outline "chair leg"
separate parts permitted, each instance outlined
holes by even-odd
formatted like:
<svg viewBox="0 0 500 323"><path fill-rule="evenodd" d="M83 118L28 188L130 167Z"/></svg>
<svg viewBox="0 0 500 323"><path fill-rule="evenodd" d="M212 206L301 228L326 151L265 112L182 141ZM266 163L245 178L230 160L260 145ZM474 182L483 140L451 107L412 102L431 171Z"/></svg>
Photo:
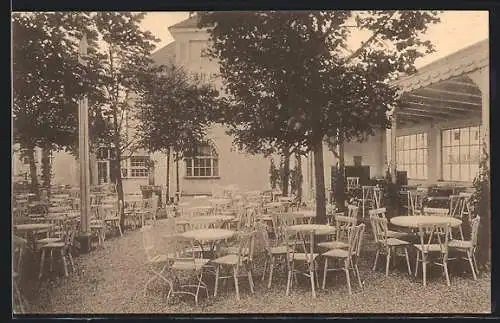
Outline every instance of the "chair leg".
<svg viewBox="0 0 500 323"><path fill-rule="evenodd" d="M375 271L376 269L376 267L379 255L379 250L377 249L375 257L374 265L373 266L372 271Z"/></svg>
<svg viewBox="0 0 500 323"><path fill-rule="evenodd" d="M120 223L118 220L117 223L118 221L117 225L118 231L119 229L120 236L123 236L123 234Z"/></svg>
<svg viewBox="0 0 500 323"><path fill-rule="evenodd" d="M326 279L328 267L328 258L325 257L325 262L323 276L322 289L325 289L326 283Z"/></svg>
<svg viewBox="0 0 500 323"><path fill-rule="evenodd" d="M474 251L471 251L471 253L475 269L476 273L479 274L479 269L477 264L475 255Z"/></svg>
<svg viewBox="0 0 500 323"><path fill-rule="evenodd" d="M254 291L254 286L252 274L251 270L248 270L247 273L249 283L251 292L253 295Z"/></svg>
<svg viewBox="0 0 500 323"><path fill-rule="evenodd" d="M60 249L60 254L62 259L64 271L64 274L67 278L68 274L68 267L66 258L64 253L64 249Z"/></svg>
<svg viewBox="0 0 500 323"><path fill-rule="evenodd" d="M288 296L290 291L290 288L292 280L292 270L290 267L288 270L287 285L286 292L286 296Z"/></svg>
<svg viewBox="0 0 500 323"><path fill-rule="evenodd" d="M274 264L275 260L273 255L271 258L270 265L269 273L268 288L271 288L273 273L274 268Z"/></svg>
<svg viewBox="0 0 500 323"><path fill-rule="evenodd" d="M386 258L386 277L388 277L389 271L390 262L391 256L391 248L387 248L386 253L387 253Z"/></svg>
<svg viewBox="0 0 500 323"><path fill-rule="evenodd" d="M53 249L50 249L50 256L49 271L52 273L54 269L53 266L54 268L54 262Z"/></svg>
<svg viewBox="0 0 500 323"><path fill-rule="evenodd" d="M411 277L412 272L411 274L411 268L409 258L408 251L406 247L405 248L405 255L407 266L408 272Z"/></svg>
<svg viewBox="0 0 500 323"><path fill-rule="evenodd" d="M363 288L362 282L360 276L358 267L357 263L354 264L354 268L358 281L358 285L359 283L360 288Z"/></svg>
<svg viewBox="0 0 500 323"><path fill-rule="evenodd" d="M477 280L477 276L475 270L473 261L472 256L470 251L467 251L467 256L469 263L471 267L472 272L474 280Z"/></svg>
<svg viewBox="0 0 500 323"><path fill-rule="evenodd" d="M262 281L266 280L265 279L266 270L267 268L268 258L266 257L265 261L262 275L261 280Z"/></svg>
<svg viewBox="0 0 500 323"><path fill-rule="evenodd" d="M239 302L240 298L239 291L238 274L236 267L236 265L233 269L233 275L235 286L236 294L236 298Z"/></svg>
<svg viewBox="0 0 500 323"><path fill-rule="evenodd" d="M45 258L46 254L45 253L45 249L42 249L41 254L40 267L39 276L39 280L43 275L43 271L45 262Z"/></svg>
<svg viewBox="0 0 500 323"><path fill-rule="evenodd" d="M350 280L350 275L347 263L344 268L345 273L346 275L346 279L348 287L348 292L351 296L352 292Z"/></svg>
<svg viewBox="0 0 500 323"><path fill-rule="evenodd" d="M220 269L220 265L217 265L216 272L215 282L214 293L214 297L218 296L217 295L219 282Z"/></svg>
<svg viewBox="0 0 500 323"><path fill-rule="evenodd" d="M448 256L446 254L443 258L443 267L446 279L447 286L450 286L450 282L448 270L447 261Z"/></svg>
<svg viewBox="0 0 500 323"><path fill-rule="evenodd" d="M420 253L418 250L417 252L415 264L414 276L417 277L418 267L419 260L420 254Z"/></svg>
<svg viewBox="0 0 500 323"><path fill-rule="evenodd" d="M426 287L426 283L427 273L426 269L427 265L427 258L425 254L423 252L422 257L422 263L423 279L423 283L424 287Z"/></svg>
<svg viewBox="0 0 500 323"><path fill-rule="evenodd" d="M72 255L71 250L68 250L68 257L70 261L71 266L73 273L75 270L74 261Z"/></svg>
<svg viewBox="0 0 500 323"><path fill-rule="evenodd" d="M311 269L309 272L311 284L312 290L312 297L315 298L316 298L315 285L314 272L315 271Z"/></svg>

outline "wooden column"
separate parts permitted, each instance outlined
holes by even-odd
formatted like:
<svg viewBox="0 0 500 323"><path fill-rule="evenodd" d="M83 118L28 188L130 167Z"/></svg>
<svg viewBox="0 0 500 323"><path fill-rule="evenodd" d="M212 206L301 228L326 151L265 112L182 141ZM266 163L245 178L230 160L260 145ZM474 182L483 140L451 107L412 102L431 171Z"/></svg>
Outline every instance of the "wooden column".
<svg viewBox="0 0 500 323"><path fill-rule="evenodd" d="M80 221L81 241L81 251L86 252L90 251L90 230L89 219L90 197L89 159L89 142L88 107L88 98L84 95L79 101L78 107L79 133L79 145L80 179L80 207L81 217ZM80 41L79 55L78 59L80 64L86 67L87 63L85 57L87 54L87 42L85 34Z"/></svg>
<svg viewBox="0 0 500 323"><path fill-rule="evenodd" d="M393 113L392 116L391 126L390 133L390 162L389 164L390 166L392 182L396 183L397 179L397 175L396 152L396 147L397 125L397 117L395 113Z"/></svg>

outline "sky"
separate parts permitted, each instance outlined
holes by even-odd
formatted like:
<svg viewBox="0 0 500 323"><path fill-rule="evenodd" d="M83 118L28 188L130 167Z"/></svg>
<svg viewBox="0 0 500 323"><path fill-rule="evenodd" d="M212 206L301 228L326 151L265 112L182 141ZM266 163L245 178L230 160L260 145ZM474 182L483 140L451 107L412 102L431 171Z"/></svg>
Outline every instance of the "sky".
<svg viewBox="0 0 500 323"><path fill-rule="evenodd" d="M477 42L488 38L488 11L446 11L441 14L441 22L430 26L423 38L432 41L437 51L420 59L416 63L417 68L428 64L437 59L441 58ZM143 30L148 30L160 39L157 49L163 47L174 40L168 30L168 27L188 18L188 12L148 12L142 23Z"/></svg>

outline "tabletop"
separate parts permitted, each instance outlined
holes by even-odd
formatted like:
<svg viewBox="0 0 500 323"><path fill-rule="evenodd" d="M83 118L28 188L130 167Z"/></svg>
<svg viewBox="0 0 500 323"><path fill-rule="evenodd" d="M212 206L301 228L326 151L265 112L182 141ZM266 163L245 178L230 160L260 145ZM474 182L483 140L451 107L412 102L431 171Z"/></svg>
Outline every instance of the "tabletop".
<svg viewBox="0 0 500 323"><path fill-rule="evenodd" d="M195 240L202 241L214 241L227 239L232 237L235 233L235 231L223 229L199 229L187 231L181 234L182 237Z"/></svg>
<svg viewBox="0 0 500 323"><path fill-rule="evenodd" d="M32 223L30 224L23 224L15 225L15 229L18 231L31 231L46 230L51 228L52 226L51 224L43 223Z"/></svg>
<svg viewBox="0 0 500 323"><path fill-rule="evenodd" d="M301 232L308 232L315 231L316 234L330 234L334 232L336 227L327 225L319 224L300 224L298 225L293 225L288 227L287 229L292 231Z"/></svg>
<svg viewBox="0 0 500 323"><path fill-rule="evenodd" d="M456 227L462 224L461 220L453 217L447 216L398 216L391 219L390 222L395 225L405 227L417 228L419 226L424 226L443 225L448 224L452 227Z"/></svg>
<svg viewBox="0 0 500 323"><path fill-rule="evenodd" d="M231 203L231 200L229 199L220 199L214 198L216 199L209 199L208 201L214 204L227 204Z"/></svg>
<svg viewBox="0 0 500 323"><path fill-rule="evenodd" d="M263 207L269 208L278 207L282 207L287 204L284 202L273 202L269 203L268 203Z"/></svg>
<svg viewBox="0 0 500 323"><path fill-rule="evenodd" d="M301 210L303 211L298 210L300 211L295 211L287 213L284 214L289 214L291 215L304 217L309 218L315 217L316 216L316 212L311 210Z"/></svg>
<svg viewBox="0 0 500 323"><path fill-rule="evenodd" d="M211 216L198 216L188 217L182 218L184 217L176 218L175 220L176 224L181 225L188 224L194 222L200 223L201 222L210 223L214 223L220 221L229 221L234 219L236 217L232 216L218 215L213 215Z"/></svg>

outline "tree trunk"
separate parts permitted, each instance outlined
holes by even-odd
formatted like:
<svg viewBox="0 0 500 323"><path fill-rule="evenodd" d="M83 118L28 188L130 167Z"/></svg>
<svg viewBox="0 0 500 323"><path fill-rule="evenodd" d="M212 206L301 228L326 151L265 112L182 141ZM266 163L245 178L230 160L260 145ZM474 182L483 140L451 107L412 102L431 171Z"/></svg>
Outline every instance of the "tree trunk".
<svg viewBox="0 0 500 323"><path fill-rule="evenodd" d="M314 148L314 166L315 180L316 202L316 223L321 224L326 224L327 222L326 212L325 193L324 167L323 156L323 143L322 139L319 139Z"/></svg>
<svg viewBox="0 0 500 323"><path fill-rule="evenodd" d="M153 186L155 185L155 167L153 166L151 167L149 167L148 174L148 185Z"/></svg>
<svg viewBox="0 0 500 323"><path fill-rule="evenodd" d="M283 157L283 164L281 184L282 184L282 196L288 196L289 186L290 165L290 153L287 152Z"/></svg>
<svg viewBox="0 0 500 323"><path fill-rule="evenodd" d="M42 184L43 188L49 191L50 190L51 182L51 165L50 158L51 150L50 145L45 145L47 146L43 147L41 159Z"/></svg>
<svg viewBox="0 0 500 323"><path fill-rule="evenodd" d="M337 178L335 188L335 203L337 208L339 212L343 212L345 208L345 171L344 148L344 144L342 141L339 145L339 158Z"/></svg>
<svg viewBox="0 0 500 323"><path fill-rule="evenodd" d="M35 154L34 147L30 147L26 149L26 155L28 159L29 163L30 179L31 181L30 185L31 193L35 194L38 199L39 195L39 189L38 182L36 165L35 160Z"/></svg>
<svg viewBox="0 0 500 323"><path fill-rule="evenodd" d="M298 154L296 154L296 160L297 180L297 198L299 206L301 205L302 201L302 185L303 181L302 170L301 156Z"/></svg>
<svg viewBox="0 0 500 323"><path fill-rule="evenodd" d="M170 163L170 153L171 151L169 147L167 150L166 175L166 205L170 204Z"/></svg>
<svg viewBox="0 0 500 323"><path fill-rule="evenodd" d="M121 202L121 205L124 205L124 195L122 178L121 169L120 170L121 166L120 160L121 162L121 153L119 149L118 148L114 148L116 152L116 159L112 161L112 170L110 170L114 173L114 177L116 181L116 188L118 200L119 201ZM121 208L120 219L120 226L122 230L123 231L124 231L125 219L124 208ZM115 147L119 147L118 143L115 143Z"/></svg>
<svg viewBox="0 0 500 323"><path fill-rule="evenodd" d="M175 156L176 168L176 199L178 203L180 200L180 186L179 169L179 160L177 152Z"/></svg>

